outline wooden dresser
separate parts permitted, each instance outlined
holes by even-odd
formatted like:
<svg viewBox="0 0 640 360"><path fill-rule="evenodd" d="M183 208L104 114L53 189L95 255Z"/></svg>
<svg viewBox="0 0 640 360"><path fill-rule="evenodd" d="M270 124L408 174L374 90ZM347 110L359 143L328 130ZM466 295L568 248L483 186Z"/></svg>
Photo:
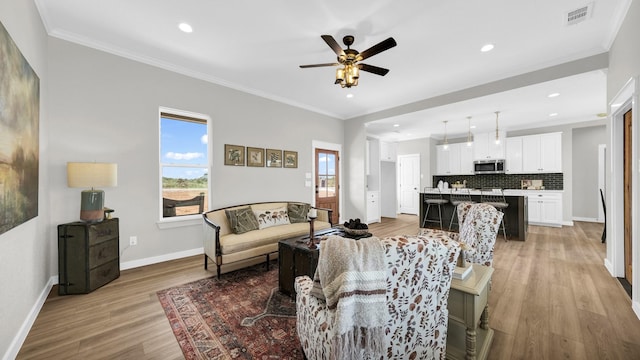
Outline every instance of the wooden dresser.
<svg viewBox="0 0 640 360"><path fill-rule="evenodd" d="M97 223L76 222L58 225L58 252L59 284L58 291L59 295L88 293L119 277L120 273L119 254L119 218L113 218Z"/></svg>

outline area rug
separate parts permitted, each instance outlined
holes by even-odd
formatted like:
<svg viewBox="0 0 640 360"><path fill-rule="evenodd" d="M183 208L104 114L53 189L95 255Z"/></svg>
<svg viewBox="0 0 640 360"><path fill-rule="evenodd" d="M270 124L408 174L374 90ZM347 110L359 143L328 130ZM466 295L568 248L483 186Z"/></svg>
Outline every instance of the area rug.
<svg viewBox="0 0 640 360"><path fill-rule="evenodd" d="M295 302L289 297L278 292L278 268L272 264L269 271L265 271L264 264L222 275L220 281L215 277L200 280L160 291L157 294L175 335L186 359L302 359L303 357L296 331Z"/></svg>

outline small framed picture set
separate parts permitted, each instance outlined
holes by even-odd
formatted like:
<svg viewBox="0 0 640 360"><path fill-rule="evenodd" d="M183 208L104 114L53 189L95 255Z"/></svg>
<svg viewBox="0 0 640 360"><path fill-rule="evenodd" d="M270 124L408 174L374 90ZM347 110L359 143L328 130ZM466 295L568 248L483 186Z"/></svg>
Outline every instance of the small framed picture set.
<svg viewBox="0 0 640 360"><path fill-rule="evenodd" d="M224 164L234 166L244 166L245 162L245 147L241 146L225 144L225 157Z"/></svg>
<svg viewBox="0 0 640 360"><path fill-rule="evenodd" d="M256 167L265 167L265 149L252 147L247 147L247 166Z"/></svg>
<svg viewBox="0 0 640 360"><path fill-rule="evenodd" d="M298 153L295 151L290 151L284 150L283 161L283 167L288 168L297 168L298 166Z"/></svg>
<svg viewBox="0 0 640 360"><path fill-rule="evenodd" d="M266 149L266 154L265 158L266 162L266 167L275 167L279 168L282 167L282 150L272 149Z"/></svg>

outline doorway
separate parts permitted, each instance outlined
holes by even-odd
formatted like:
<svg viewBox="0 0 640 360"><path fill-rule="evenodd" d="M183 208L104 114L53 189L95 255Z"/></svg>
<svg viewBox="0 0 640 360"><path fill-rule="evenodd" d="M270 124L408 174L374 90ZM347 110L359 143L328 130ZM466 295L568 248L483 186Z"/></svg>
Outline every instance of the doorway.
<svg viewBox="0 0 640 360"><path fill-rule="evenodd" d="M333 224L339 224L339 193L340 189L339 162L339 152L334 150L315 148L315 207L330 209L334 212L331 220Z"/></svg>
<svg viewBox="0 0 640 360"><path fill-rule="evenodd" d="M398 156L399 171L398 192L400 194L399 211L401 213L417 215L419 210L420 169L420 154L413 154L409 155L402 155Z"/></svg>

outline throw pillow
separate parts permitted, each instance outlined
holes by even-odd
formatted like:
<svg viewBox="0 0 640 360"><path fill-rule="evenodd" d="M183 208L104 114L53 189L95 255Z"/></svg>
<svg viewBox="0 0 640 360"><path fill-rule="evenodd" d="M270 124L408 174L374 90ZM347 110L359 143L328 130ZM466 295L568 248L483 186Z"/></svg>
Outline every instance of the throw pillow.
<svg viewBox="0 0 640 360"><path fill-rule="evenodd" d="M303 223L308 221L307 216L310 208L310 204L298 203L289 203L287 207L289 219L291 223Z"/></svg>
<svg viewBox="0 0 640 360"><path fill-rule="evenodd" d="M250 231L259 229L259 225L257 220L253 212L249 206L241 208L232 210L225 210L225 213L229 222L230 227L233 233L237 234L241 234Z"/></svg>
<svg viewBox="0 0 640 360"><path fill-rule="evenodd" d="M289 217L288 218L287 208L283 206L284 207L274 209L260 210L254 210L253 212L258 222L259 229L267 228L273 226L281 225L290 224Z"/></svg>

